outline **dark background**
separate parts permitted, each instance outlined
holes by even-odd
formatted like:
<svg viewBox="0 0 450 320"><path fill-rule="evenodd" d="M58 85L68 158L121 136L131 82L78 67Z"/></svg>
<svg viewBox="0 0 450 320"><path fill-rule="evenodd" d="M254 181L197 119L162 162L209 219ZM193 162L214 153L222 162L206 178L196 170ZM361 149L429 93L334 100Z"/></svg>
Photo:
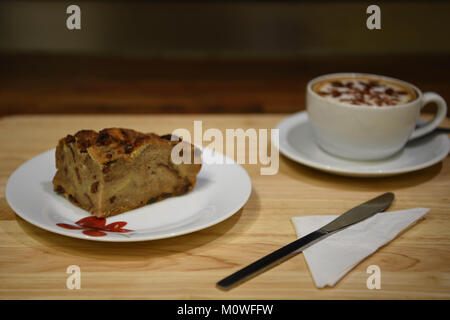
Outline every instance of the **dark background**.
<svg viewBox="0 0 450 320"><path fill-rule="evenodd" d="M306 82L315 76L333 72L367 72L392 76L411 82L424 91L435 91L450 102L450 40L450 3L445 1L214 1L28 1L0 1L0 115L50 113L200 113L295 112L304 108ZM81 30L67 30L66 25L66 7L75 3L81 7ZM367 30L366 25L366 9L372 3L381 7L381 30Z"/></svg>

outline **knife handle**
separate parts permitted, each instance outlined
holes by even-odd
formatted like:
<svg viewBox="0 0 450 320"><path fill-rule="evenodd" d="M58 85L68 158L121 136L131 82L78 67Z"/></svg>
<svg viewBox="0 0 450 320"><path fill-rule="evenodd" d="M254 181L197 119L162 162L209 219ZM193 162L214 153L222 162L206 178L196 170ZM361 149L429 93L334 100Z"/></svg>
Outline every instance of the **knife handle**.
<svg viewBox="0 0 450 320"><path fill-rule="evenodd" d="M324 236L328 234L328 233L319 229L302 237L269 254L247 266L223 279L217 283L217 287L224 290L227 290L259 274L286 260L302 251Z"/></svg>

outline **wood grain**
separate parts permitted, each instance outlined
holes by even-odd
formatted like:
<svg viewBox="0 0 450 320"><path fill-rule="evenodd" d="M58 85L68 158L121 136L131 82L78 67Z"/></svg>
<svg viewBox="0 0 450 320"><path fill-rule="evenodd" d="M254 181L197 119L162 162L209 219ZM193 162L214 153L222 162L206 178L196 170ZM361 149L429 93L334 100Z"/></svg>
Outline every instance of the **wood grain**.
<svg viewBox="0 0 450 320"><path fill-rule="evenodd" d="M381 56L309 57L293 59L156 59L121 57L97 57L69 55L42 55L0 55L0 115L48 113L75 113L80 114L107 113L292 113L304 109L306 84L314 77L335 72L366 72L391 76L413 83L424 91L433 91L443 96L446 101L450 101L450 85L447 72L450 68L450 58L446 56Z"/></svg>
<svg viewBox="0 0 450 320"><path fill-rule="evenodd" d="M308 168L281 157L279 172L273 176L260 176L259 165L244 165L252 179L253 189L249 201L237 214L219 224L195 233L168 239L135 243L103 243L69 238L41 230L18 217L7 204L5 198L5 185L10 174L23 162L40 153L54 147L58 139L81 128L99 129L112 126L130 127L137 130L167 133L176 128L192 129L194 120L202 120L204 128L271 128L287 115L199 115L150 115L142 116L120 115L83 115L13 116L0 119L0 299L303 299L450 299L450 161L448 157L442 162L426 169L394 177L365 179L335 176ZM321 214L338 214L385 191L395 191L396 199L390 210L406 209L419 206L432 208L426 218L361 263L344 277L334 288L316 289L303 256L299 255L229 292L223 292L215 288L215 283L232 272L296 238L290 218L294 216ZM81 267L81 290L66 290L66 268L73 263ZM377 264L382 270L382 290L368 290L366 267Z"/></svg>

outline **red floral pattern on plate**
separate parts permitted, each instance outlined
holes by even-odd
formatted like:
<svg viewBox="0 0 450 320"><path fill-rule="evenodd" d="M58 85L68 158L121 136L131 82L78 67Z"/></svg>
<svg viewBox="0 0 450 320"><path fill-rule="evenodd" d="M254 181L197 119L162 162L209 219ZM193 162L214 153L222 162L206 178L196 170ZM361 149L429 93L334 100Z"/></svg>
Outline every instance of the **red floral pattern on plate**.
<svg viewBox="0 0 450 320"><path fill-rule="evenodd" d="M101 236L106 236L108 231L109 232L125 233L133 231L133 230L126 229L122 228L128 223L123 221L114 222L106 225L106 218L98 218L94 216L88 216L74 223L77 225L73 225L62 223L57 223L56 225L63 228L67 229L76 230L82 230L83 234L96 237Z"/></svg>

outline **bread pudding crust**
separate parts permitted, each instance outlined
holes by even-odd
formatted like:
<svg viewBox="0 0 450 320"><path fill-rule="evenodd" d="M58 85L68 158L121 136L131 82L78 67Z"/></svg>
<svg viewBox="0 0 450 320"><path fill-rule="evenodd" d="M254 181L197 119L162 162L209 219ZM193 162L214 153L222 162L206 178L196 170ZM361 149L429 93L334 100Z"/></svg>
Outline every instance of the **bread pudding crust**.
<svg viewBox="0 0 450 320"><path fill-rule="evenodd" d="M160 136L152 133L146 134L129 129L117 128L108 128L98 132L91 130L82 130L73 135L68 135L64 138L60 139L56 149L56 165L57 171L53 181L54 191L65 196L69 201L99 217L107 217L133 209L173 196L184 194L193 188L196 183L196 177L201 168L201 164L196 161L191 164L173 164L171 157L172 148L183 141L172 141L170 135ZM198 158L200 152L191 145L187 144L191 151L191 159Z"/></svg>

